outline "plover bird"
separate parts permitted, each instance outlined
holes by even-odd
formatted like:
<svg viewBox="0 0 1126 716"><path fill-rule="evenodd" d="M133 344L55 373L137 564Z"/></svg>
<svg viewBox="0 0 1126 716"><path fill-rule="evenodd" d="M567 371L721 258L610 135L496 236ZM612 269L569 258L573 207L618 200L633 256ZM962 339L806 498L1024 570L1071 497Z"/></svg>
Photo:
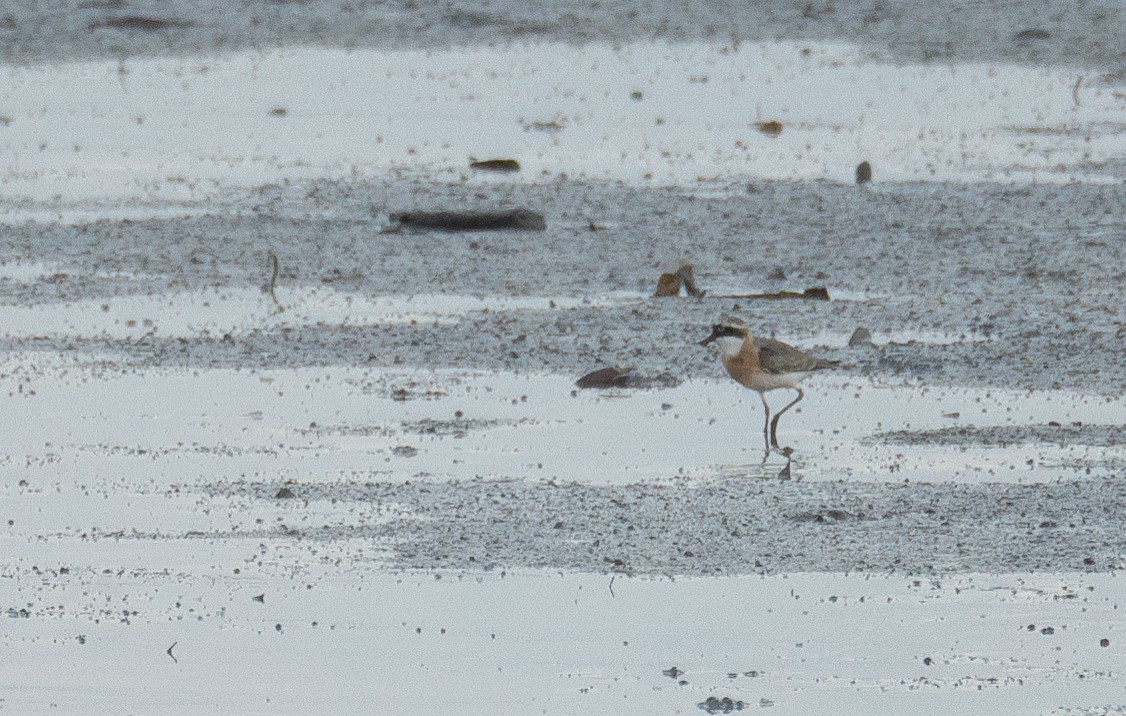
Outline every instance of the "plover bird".
<svg viewBox="0 0 1126 716"><path fill-rule="evenodd" d="M772 447L778 448L777 427L780 416L804 398L804 394L798 383L811 372L838 366L837 362L811 356L792 346L776 340L752 336L748 326L738 319L727 319L713 326L711 334L699 343L705 347L716 340L721 344L723 363L730 376L739 383L759 393L765 411L764 436L767 458ZM797 397L776 413L772 419L765 392L787 387L797 391Z"/></svg>

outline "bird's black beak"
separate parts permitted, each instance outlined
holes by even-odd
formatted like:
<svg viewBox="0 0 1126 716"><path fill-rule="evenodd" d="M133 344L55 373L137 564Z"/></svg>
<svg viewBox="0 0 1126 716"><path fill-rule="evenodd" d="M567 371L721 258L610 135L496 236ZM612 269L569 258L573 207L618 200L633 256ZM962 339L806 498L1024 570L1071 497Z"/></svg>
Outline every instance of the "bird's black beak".
<svg viewBox="0 0 1126 716"><path fill-rule="evenodd" d="M721 326L717 325L713 326L711 334L707 337L699 342L699 345L706 346L721 336Z"/></svg>

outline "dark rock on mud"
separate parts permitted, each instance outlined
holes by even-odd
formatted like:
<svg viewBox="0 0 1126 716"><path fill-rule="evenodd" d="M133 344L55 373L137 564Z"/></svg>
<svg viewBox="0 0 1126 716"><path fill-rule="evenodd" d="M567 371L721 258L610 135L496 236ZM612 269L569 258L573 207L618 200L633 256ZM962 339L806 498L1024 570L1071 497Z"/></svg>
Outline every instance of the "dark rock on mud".
<svg viewBox="0 0 1126 716"><path fill-rule="evenodd" d="M857 165L855 174L857 184L862 184L870 182L872 179L872 169L871 164L867 161L863 161Z"/></svg>
<svg viewBox="0 0 1126 716"><path fill-rule="evenodd" d="M698 704L698 708L710 714L728 714L737 711L741 711L746 708L746 704L740 700L734 700L729 697L717 698L713 696Z"/></svg>
<svg viewBox="0 0 1126 716"><path fill-rule="evenodd" d="M605 367L591 372L579 378L574 384L578 387L584 389L602 389L616 387L626 387L631 374L629 370L624 371L615 367Z"/></svg>
<svg viewBox="0 0 1126 716"><path fill-rule="evenodd" d="M1018 42L1042 41L1050 39L1051 35L1048 31L1038 28L1031 28L1019 32L1014 35L1014 39Z"/></svg>
<svg viewBox="0 0 1126 716"><path fill-rule="evenodd" d="M872 334L868 329L861 327L855 330L850 337L848 343L849 348L862 348L873 347Z"/></svg>
<svg viewBox="0 0 1126 716"><path fill-rule="evenodd" d="M636 373L631 369L620 369L616 367L605 367L591 372L579 378L575 383L576 387L583 389L598 389L621 388L644 389L673 387L681 383L679 379L667 373L652 375L643 375Z"/></svg>
<svg viewBox="0 0 1126 716"><path fill-rule="evenodd" d="M400 226L418 229L446 231L477 231L522 230L542 231L546 229L544 214L525 209L515 209L502 211L421 211L392 214L391 220Z"/></svg>

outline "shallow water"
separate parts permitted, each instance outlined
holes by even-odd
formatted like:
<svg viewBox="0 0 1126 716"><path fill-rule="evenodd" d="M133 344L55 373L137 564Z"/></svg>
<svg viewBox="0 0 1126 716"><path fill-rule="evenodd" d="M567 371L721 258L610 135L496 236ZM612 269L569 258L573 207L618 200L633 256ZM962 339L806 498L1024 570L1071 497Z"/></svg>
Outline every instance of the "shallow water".
<svg viewBox="0 0 1126 716"><path fill-rule="evenodd" d="M0 686L5 706L24 714L158 709L163 713L194 713L214 709L244 713L307 713L311 701L336 713L364 713L372 703L393 704L404 712L478 713L483 703L500 713L546 712L694 713L710 696L780 713L875 710L935 714L963 711L1032 712L1092 713L1085 704L1114 704L1123 698L1117 670L1123 646L1117 610L1124 594L1114 575L1049 574L1030 576L963 575L940 579L828 575L674 581L573 574L368 574L364 579L287 574L288 556L274 545L247 544L237 561L242 570L186 588L132 569L111 573L41 571L32 589L45 602L67 605L57 612L38 609L7 620L3 642L21 654L21 676ZM62 682L54 667L61 659L72 665ZM134 689L136 671L145 671L146 689ZM209 560L224 559L205 546ZM1097 713L1120 713L1109 705Z"/></svg>

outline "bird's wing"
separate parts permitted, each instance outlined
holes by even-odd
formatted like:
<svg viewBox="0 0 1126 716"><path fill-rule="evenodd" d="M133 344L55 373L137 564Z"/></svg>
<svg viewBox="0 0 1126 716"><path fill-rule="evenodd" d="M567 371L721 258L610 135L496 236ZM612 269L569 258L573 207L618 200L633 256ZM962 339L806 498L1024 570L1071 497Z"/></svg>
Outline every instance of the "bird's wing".
<svg viewBox="0 0 1126 716"><path fill-rule="evenodd" d="M836 364L832 362L811 356L788 344L776 340L756 337L754 340L759 350L760 365L765 372L778 374L785 373L801 373L831 367Z"/></svg>

